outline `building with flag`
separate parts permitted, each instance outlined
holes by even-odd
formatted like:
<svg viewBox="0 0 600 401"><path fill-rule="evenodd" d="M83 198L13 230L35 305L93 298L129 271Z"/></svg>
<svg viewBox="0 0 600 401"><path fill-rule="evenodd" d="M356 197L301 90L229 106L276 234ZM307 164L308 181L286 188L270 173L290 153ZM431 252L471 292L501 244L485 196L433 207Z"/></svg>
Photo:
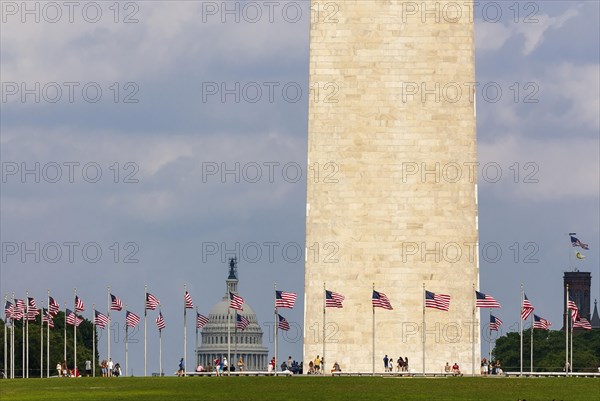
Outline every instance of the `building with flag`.
<svg viewBox="0 0 600 401"><path fill-rule="evenodd" d="M206 368L209 364L214 365L213 361L218 357L222 359L228 352L228 344L227 340L228 332L228 311L229 313L229 331L231 335L231 355L230 366L237 366L238 359L242 356L246 370L261 371L267 370L268 360L268 348L263 345L263 332L254 312L245 299L241 310L230 309L231 294L238 294L237 260L233 257L229 264L229 274L226 281L226 290L223 298L211 308L208 317L209 321L203 327L201 333L201 343L196 353L197 364L201 365ZM244 330L238 330L236 313L248 321Z"/></svg>

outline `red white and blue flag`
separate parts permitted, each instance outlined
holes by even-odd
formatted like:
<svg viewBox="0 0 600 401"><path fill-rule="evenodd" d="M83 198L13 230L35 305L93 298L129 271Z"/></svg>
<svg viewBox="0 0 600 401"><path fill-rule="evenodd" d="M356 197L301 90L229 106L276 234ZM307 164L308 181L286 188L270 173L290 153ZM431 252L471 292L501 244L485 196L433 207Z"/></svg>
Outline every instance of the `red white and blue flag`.
<svg viewBox="0 0 600 401"><path fill-rule="evenodd" d="M287 331L290 329L290 326L287 320L282 316L278 314L278 328L282 330Z"/></svg>
<svg viewBox="0 0 600 401"><path fill-rule="evenodd" d="M98 327L102 329L104 329L109 322L109 320L107 316L96 310L95 313L94 324Z"/></svg>
<svg viewBox="0 0 600 401"><path fill-rule="evenodd" d="M343 302L345 298L343 295L336 293L335 292L326 290L325 293L325 306L328 307L343 308Z"/></svg>
<svg viewBox="0 0 600 401"><path fill-rule="evenodd" d="M83 301L77 296L75 296L75 308L76 312L81 312L85 311L85 307Z"/></svg>
<svg viewBox="0 0 600 401"><path fill-rule="evenodd" d="M436 294L429 291L425 291L425 307L433 308L444 311L449 311L451 296L443 294Z"/></svg>
<svg viewBox="0 0 600 401"><path fill-rule="evenodd" d="M238 310L243 310L244 299L240 296L231 292L230 293L230 308Z"/></svg>
<svg viewBox="0 0 600 401"><path fill-rule="evenodd" d="M275 305L276 308L293 308L298 294L294 293L281 291L276 290Z"/></svg>
<svg viewBox="0 0 600 401"><path fill-rule="evenodd" d="M567 304L567 308L571 311L571 316L573 320L574 321L578 320L579 315L579 311L577 306L575 302L569 297Z"/></svg>
<svg viewBox="0 0 600 401"><path fill-rule="evenodd" d="M154 310L159 306L160 302L155 296L149 293L146 293L146 309L150 310Z"/></svg>
<svg viewBox="0 0 600 401"><path fill-rule="evenodd" d="M571 242L573 247L580 247L587 250L589 249L589 245L581 242L580 240L572 235L570 236Z"/></svg>
<svg viewBox="0 0 600 401"><path fill-rule="evenodd" d="M52 314L46 309L43 309L42 320L43 323L47 323L48 324L50 328L54 328L54 322Z"/></svg>
<svg viewBox="0 0 600 401"><path fill-rule="evenodd" d="M72 325L79 326L83 321L83 319L79 318L74 312L69 309L66 309L66 323L70 325Z"/></svg>
<svg viewBox="0 0 600 401"><path fill-rule="evenodd" d="M209 321L209 319L205 316L202 315L197 312L196 323L196 327L200 329L201 328L205 326Z"/></svg>
<svg viewBox="0 0 600 401"><path fill-rule="evenodd" d="M579 319L573 322L573 328L582 328L586 330L592 330L592 327L590 323L586 318L582 317L579 318Z"/></svg>
<svg viewBox="0 0 600 401"><path fill-rule="evenodd" d="M381 292L375 291L373 289L372 298L372 306L375 307L380 307L388 310L392 310L393 309L389 300L385 294Z"/></svg>
<svg viewBox="0 0 600 401"><path fill-rule="evenodd" d="M188 291L186 291L184 297L184 308L187 309L193 309L194 307L191 296Z"/></svg>
<svg viewBox="0 0 600 401"><path fill-rule="evenodd" d="M525 293L524 296L522 303L521 320L526 320L531 314L534 310L534 308L530 301L528 299Z"/></svg>
<svg viewBox="0 0 600 401"><path fill-rule="evenodd" d="M237 316L236 321L237 321L236 325L237 329L244 330L247 328L250 323L248 319L243 316L239 314L235 315Z"/></svg>
<svg viewBox="0 0 600 401"><path fill-rule="evenodd" d="M492 296L476 291L476 307L485 308L498 308L502 307L500 305Z"/></svg>
<svg viewBox="0 0 600 401"><path fill-rule="evenodd" d="M5 319L12 319L12 317L14 313L14 306L10 301L6 301L5 306Z"/></svg>
<svg viewBox="0 0 600 401"><path fill-rule="evenodd" d="M166 324L161 311L159 314L156 319L156 322L158 330L161 331L166 327Z"/></svg>
<svg viewBox="0 0 600 401"><path fill-rule="evenodd" d="M57 315L59 311L59 305L57 301L52 297L49 297L49 313L53 315Z"/></svg>
<svg viewBox="0 0 600 401"><path fill-rule="evenodd" d="M123 304L121 300L116 296L111 293L110 296L111 300L111 304L110 309L111 310L121 311L123 307Z"/></svg>
<svg viewBox="0 0 600 401"><path fill-rule="evenodd" d="M126 320L126 326L131 327L136 327L138 323L139 325L140 320L141 320L139 316L132 312L128 311L126 311L126 317L125 322Z"/></svg>
<svg viewBox="0 0 600 401"><path fill-rule="evenodd" d="M493 331L498 331L502 324L503 323L501 319L495 316L491 315L490 316L490 332Z"/></svg>
<svg viewBox="0 0 600 401"><path fill-rule="evenodd" d="M551 322L534 314L534 319L533 328L535 329L539 329L548 330L551 325Z"/></svg>

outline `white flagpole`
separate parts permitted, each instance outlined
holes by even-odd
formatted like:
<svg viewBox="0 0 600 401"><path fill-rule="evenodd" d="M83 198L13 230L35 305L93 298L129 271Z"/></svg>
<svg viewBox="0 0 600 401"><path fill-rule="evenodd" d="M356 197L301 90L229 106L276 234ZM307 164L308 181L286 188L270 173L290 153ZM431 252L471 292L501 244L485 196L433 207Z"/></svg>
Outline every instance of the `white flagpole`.
<svg viewBox="0 0 600 401"><path fill-rule="evenodd" d="M22 378L25 378L25 315L21 318L22 324L21 332L22 337Z"/></svg>
<svg viewBox="0 0 600 401"><path fill-rule="evenodd" d="M231 349L230 338L230 330L231 326L230 321L230 307L228 307L227 326L228 329L227 338L228 351L227 356L228 360L228 364L230 364L230 353ZM230 376L230 371L229 366L231 365L228 365L228 376Z"/></svg>
<svg viewBox="0 0 600 401"><path fill-rule="evenodd" d="M162 331L163 330L159 329L159 376L162 376L163 371L162 368ZM161 310L159 310L159 313L161 313Z"/></svg>
<svg viewBox="0 0 600 401"><path fill-rule="evenodd" d="M570 349L569 354L570 362L569 367L572 372L573 370L573 326L572 315L568 313L569 318L570 334Z"/></svg>
<svg viewBox="0 0 600 401"><path fill-rule="evenodd" d="M47 293L47 303L48 309L47 314L48 312L47 331L47 338L46 349L47 355L46 366L46 370L47 374L46 377L50 378L50 350L49 345L50 341L50 320L51 316L49 308L50 302L50 291L48 288Z"/></svg>
<svg viewBox="0 0 600 401"><path fill-rule="evenodd" d="M569 290L569 286L567 283L566 287L565 306L565 353L566 357L565 362L565 375L568 376L569 374L569 336L569 328L570 312L568 308Z"/></svg>
<svg viewBox="0 0 600 401"><path fill-rule="evenodd" d="M534 347L533 349L534 333L533 335L534 329L534 315L535 314L531 313L531 331L530 340L531 344L530 345L530 373L533 373L533 355Z"/></svg>
<svg viewBox="0 0 600 401"><path fill-rule="evenodd" d="M125 372L124 376L126 377L128 374L128 326L127 321L126 319L125 326ZM128 308L127 303L125 306L126 313L127 315Z"/></svg>
<svg viewBox="0 0 600 401"><path fill-rule="evenodd" d="M7 341L8 319L9 318L5 317L4 324L4 341L3 346L4 344L3 363L3 367L5 375L8 379L9 372L8 365L7 367L8 361L7 351L8 353ZM8 297L6 293L5 292L4 300L4 304L6 305Z"/></svg>
<svg viewBox="0 0 600 401"><path fill-rule="evenodd" d="M198 309L196 305L195 312L196 310L195 333L195 353L194 351L195 357L195 361L196 359L195 366L199 365L198 364L198 325L197 323ZM236 349L237 347L237 342L236 344Z"/></svg>
<svg viewBox="0 0 600 401"><path fill-rule="evenodd" d="M67 310L66 306L67 304L65 300L64 305L65 305L64 322L64 348L63 359L66 363L67 357L67 338L66 325L67 327L66 318L66 310Z"/></svg>
<svg viewBox="0 0 600 401"><path fill-rule="evenodd" d="M277 308L275 302L277 301L274 301L274 329L273 327L274 333L274 355L275 359L274 370L274 374L276 375L278 364L278 317ZM274 283L274 284L275 298L276 296L276 283ZM237 327L237 323L236 321L236 325Z"/></svg>
<svg viewBox="0 0 600 401"><path fill-rule="evenodd" d="M25 372L25 377L29 379L29 333L28 329L29 315L29 303L28 290L26 290L26 300L25 298L26 306L25 319L25 323L26 331L25 329L26 347L25 346L26 357L24 366Z"/></svg>
<svg viewBox="0 0 600 401"><path fill-rule="evenodd" d="M93 334L92 339L93 347L92 358L92 377L95 377L96 359L96 326L95 317L96 311L95 304L93 304L92 319Z"/></svg>
<svg viewBox="0 0 600 401"><path fill-rule="evenodd" d="M472 337L471 335L472 341L472 374L474 377L475 373L475 328L476 310L475 297L476 299L475 292L475 285L473 282L472 301Z"/></svg>
<svg viewBox="0 0 600 401"><path fill-rule="evenodd" d="M524 293L523 289L523 285L521 282L521 307L519 319L520 325L520 376L522 376L523 372L523 320L521 315L523 311Z"/></svg>
<svg viewBox="0 0 600 401"><path fill-rule="evenodd" d="M183 344L184 350L184 356L183 354L184 361L184 370L183 374L185 375L185 371L187 368L187 360L186 356L187 346L186 341L187 341L186 320L186 307L185 294L187 291L187 286L188 285L184 284L184 346Z"/></svg>
<svg viewBox="0 0 600 401"><path fill-rule="evenodd" d="M42 307L40 311L40 363L40 378L43 378L43 362L44 358L43 357L44 353L43 340L44 336L43 335L43 318L44 314L43 301L42 303Z"/></svg>
<svg viewBox="0 0 600 401"><path fill-rule="evenodd" d="M326 347L326 284L324 281L323 286L323 352L323 360L325 359ZM323 373L325 372L325 368L323 363Z"/></svg>
<svg viewBox="0 0 600 401"><path fill-rule="evenodd" d="M372 301L372 374L374 377L375 371L375 308ZM374 282L373 281L372 290L372 298L373 296L374 289L375 287Z"/></svg>
<svg viewBox="0 0 600 401"><path fill-rule="evenodd" d="M14 334L15 330L15 321L13 316L11 319L11 374L11 378L15 379L15 354L14 349L15 345L14 342L15 338ZM12 299L13 309L14 311L15 305L14 292L12 292Z"/></svg>
<svg viewBox="0 0 600 401"><path fill-rule="evenodd" d="M425 369L426 357L425 353L426 339L426 329L425 312L426 312L425 308L426 296L425 283L423 283L423 290L422 294L423 298L423 302L422 323L422 373L424 377L425 375Z"/></svg>
<svg viewBox="0 0 600 401"><path fill-rule="evenodd" d="M147 375L147 310L146 306L147 290L147 285L145 285L144 307L144 377L148 376Z"/></svg>
<svg viewBox="0 0 600 401"><path fill-rule="evenodd" d="M110 287L111 286L107 287L107 321L108 319L107 328L107 361L111 361L111 325L110 310L111 302L110 291ZM109 377L112 374L108 374Z"/></svg>
<svg viewBox="0 0 600 401"><path fill-rule="evenodd" d="M74 326L73 324L74 330L74 368L73 366L75 377L77 377L77 324L77 308L76 303L74 297ZM74 294L76 298L76 288L74 288Z"/></svg>

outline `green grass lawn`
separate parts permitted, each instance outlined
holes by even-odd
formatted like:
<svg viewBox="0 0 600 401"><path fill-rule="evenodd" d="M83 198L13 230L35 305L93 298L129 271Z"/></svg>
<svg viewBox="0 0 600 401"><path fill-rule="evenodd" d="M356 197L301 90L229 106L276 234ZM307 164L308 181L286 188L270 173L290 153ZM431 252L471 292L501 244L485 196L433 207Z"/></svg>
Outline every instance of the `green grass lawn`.
<svg viewBox="0 0 600 401"><path fill-rule="evenodd" d="M525 399L529 401L574 400L589 401L600 400L600 379L583 378L416 378L346 377L189 377L185 378L167 377L130 378L28 379L0 380L0 401L16 400L21 401L36 400L45 401L58 400L62 401L75 400L134 400L138 401L155 400L220 400L303 400L335 401L340 400L374 400L378 401L405 400L470 400L501 401Z"/></svg>

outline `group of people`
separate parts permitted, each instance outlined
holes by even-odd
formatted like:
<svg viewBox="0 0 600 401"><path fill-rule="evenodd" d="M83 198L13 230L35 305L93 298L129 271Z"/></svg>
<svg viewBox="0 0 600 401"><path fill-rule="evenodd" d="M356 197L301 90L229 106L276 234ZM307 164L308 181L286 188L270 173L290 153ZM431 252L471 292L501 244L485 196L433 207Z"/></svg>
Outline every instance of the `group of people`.
<svg viewBox="0 0 600 401"><path fill-rule="evenodd" d="M100 365L101 367L102 377L118 377L122 375L122 373L121 368L119 363L114 364L111 358L108 359L110 360L102 360Z"/></svg>
<svg viewBox="0 0 600 401"><path fill-rule="evenodd" d="M447 361L446 364L444 368L444 372L448 374L451 374L455 376L461 376L462 374L459 366L457 362L454 363L451 367Z"/></svg>
<svg viewBox="0 0 600 401"><path fill-rule="evenodd" d="M503 373L501 366L500 360L493 361L489 361L485 358L483 358L481 364L481 374L485 376L486 375L498 375Z"/></svg>
<svg viewBox="0 0 600 401"><path fill-rule="evenodd" d="M409 372L408 357L404 358L399 356L396 362L396 372ZM392 373L394 370L394 362L392 357L388 358L388 355L386 354L383 359L384 367L384 372Z"/></svg>

